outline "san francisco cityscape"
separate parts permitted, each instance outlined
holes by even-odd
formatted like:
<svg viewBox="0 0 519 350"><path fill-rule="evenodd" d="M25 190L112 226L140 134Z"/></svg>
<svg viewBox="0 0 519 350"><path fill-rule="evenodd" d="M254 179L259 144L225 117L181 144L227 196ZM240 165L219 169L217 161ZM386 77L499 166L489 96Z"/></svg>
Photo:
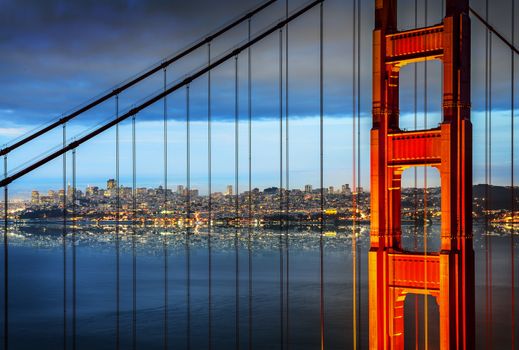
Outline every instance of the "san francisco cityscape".
<svg viewBox="0 0 519 350"><path fill-rule="evenodd" d="M348 183L338 187L331 186L322 190L309 184L300 189L281 190L277 187L271 187L261 190L257 188L236 194L232 185L226 186L225 192L213 192L211 196L200 194L198 189L188 189L183 184L166 190L161 186L154 188L139 187L135 189L136 210L133 209L134 194L132 187L117 186L116 179L108 179L105 187L93 186L75 190L69 185L67 189L48 190L45 194L33 189L30 199L17 201L10 204L9 212L11 220L60 220L63 216L63 208L65 204L68 214L75 213L71 220L95 223L122 223L135 221L160 226L201 226L208 225L209 216L212 218L211 224L217 226L227 226L246 225L273 227L281 225L298 226L320 226L321 214L327 227L347 227L354 220L359 223L368 224L370 218L369 193L359 186L354 192ZM511 228L512 220L519 223L519 214L512 215L510 200L512 191L511 187L475 185L474 190L473 218L477 221L487 220L494 225ZM427 223L439 222L441 215L441 187L429 187L426 191L422 188L403 188L402 193L402 224L424 225L424 209ZM321 191L324 195L325 208L322 214L320 205ZM516 204L519 196L515 196Z"/></svg>

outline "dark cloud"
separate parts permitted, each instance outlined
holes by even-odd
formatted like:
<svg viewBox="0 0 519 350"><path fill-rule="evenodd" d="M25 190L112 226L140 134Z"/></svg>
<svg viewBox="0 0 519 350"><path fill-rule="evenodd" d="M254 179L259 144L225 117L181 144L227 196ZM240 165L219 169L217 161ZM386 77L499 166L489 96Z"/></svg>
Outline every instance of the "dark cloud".
<svg viewBox="0 0 519 350"><path fill-rule="evenodd" d="M0 69L0 110L11 111L0 115L6 123L37 124L59 115L175 52L260 3L256 0L229 0L223 1L201 0L186 1L146 0L106 1L80 0L0 0L0 50L2 54ZM325 4L325 70L326 114L348 115L352 108L352 0L328 0ZM290 25L290 64L289 68L291 113L296 116L315 115L318 111L318 10L314 9ZM278 70L278 35L272 35L252 49L254 102L254 115L260 119L277 116ZM374 1L362 1L362 67L361 94L363 112L369 117L371 89L371 36ZM234 109L233 66L230 62L217 69L213 75L213 94L216 117L227 119ZM502 68L509 60L509 53L500 43L494 42L494 106L505 109L509 104L509 73ZM481 79L484 66L482 56L484 32L477 20L473 19L473 105L475 109L483 108ZM176 81L205 63L207 53L202 49L174 66L168 73L168 82ZM122 107L128 107L160 88L162 79L160 75L121 96ZM490 18L505 35L510 31L506 0L492 1ZM246 38L246 27L242 26L213 44L213 54L217 56ZM284 1L280 2L253 20L253 31L257 32L282 17ZM440 108L440 75L434 64L430 64L428 82L431 90L429 104L431 109ZM402 114L415 110L409 102L414 96L412 72L402 72ZM414 0L400 0L399 5L399 25L403 28L414 27ZM204 78L193 84L193 100L195 115L204 115ZM441 2L429 1L428 24L438 22L441 17ZM241 104L245 105L246 71L246 53L240 59ZM105 118L113 114L113 104L100 108L85 116L84 120ZM180 117L184 109L180 97L172 96L172 115ZM424 25L423 1L418 1L418 25ZM307 2L302 0L290 0L290 8L294 9ZM472 1L472 7L484 11L484 1ZM156 107L146 114L150 118L159 115ZM422 86L423 75L420 67L419 81Z"/></svg>

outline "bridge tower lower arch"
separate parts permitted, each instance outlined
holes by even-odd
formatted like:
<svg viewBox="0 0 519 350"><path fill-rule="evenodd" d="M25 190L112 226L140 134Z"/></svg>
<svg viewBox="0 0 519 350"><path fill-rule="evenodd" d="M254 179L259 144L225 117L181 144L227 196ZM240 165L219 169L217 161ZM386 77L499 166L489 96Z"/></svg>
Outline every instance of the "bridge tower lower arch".
<svg viewBox="0 0 519 350"><path fill-rule="evenodd" d="M371 152L371 244L368 256L369 266L369 297L370 349L404 349L404 300L408 293L433 295L439 304L440 327L440 344L442 349L474 349L474 256L472 238L472 129L470 117L470 25L468 0L446 0L446 13L442 22L429 27L397 31L397 0L375 0L375 29L373 33L373 125L370 136ZM439 169L441 182L441 249L437 252L408 252L401 248L401 175L404 169L415 166L432 166ZM440 60L443 64L443 121L438 128L408 132L399 129L399 72L402 66L426 60Z"/></svg>

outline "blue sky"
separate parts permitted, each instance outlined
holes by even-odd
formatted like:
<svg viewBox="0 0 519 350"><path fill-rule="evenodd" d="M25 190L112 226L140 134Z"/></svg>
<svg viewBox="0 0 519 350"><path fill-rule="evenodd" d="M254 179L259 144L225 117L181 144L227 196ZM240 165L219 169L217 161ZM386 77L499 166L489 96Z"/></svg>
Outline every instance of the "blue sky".
<svg viewBox="0 0 519 350"><path fill-rule="evenodd" d="M125 1L0 0L0 49L2 53L0 68L0 143L7 143L14 138L57 117L179 50L259 3L252 0L208 1L129 0ZM352 0L326 0L325 5L324 79L325 95L325 185L339 186L344 183L352 183ZM319 182L319 71L318 12L316 8L291 24L289 30L290 185L297 188L309 183L317 187ZM253 120L253 187L279 186L279 38L277 33L252 48ZM214 120L213 159L214 191L222 191L227 184L234 183L234 64L230 61L215 70L212 77L212 104ZM510 180L510 53L495 38L493 56L493 97L492 136L494 140L492 155L493 183L508 184ZM137 117L138 159L137 179L140 186L159 186L163 181L162 103L158 103ZM472 62L475 183L483 182L484 149L482 140L484 136L484 28L473 18ZM190 105L193 122L191 140L192 185L204 191L207 185L207 76L192 83ZM373 1L362 1L361 82L361 158L362 186L368 186L371 73L371 31L373 23ZM106 179L114 176L114 132L110 131L78 149L78 183L102 185ZM169 135L169 186L185 183L185 91L181 90L168 97ZM239 56L240 154L240 183L245 185L247 180L247 53ZM61 159L56 161L11 185L13 193L24 196L32 189L58 188L61 183ZM61 142L61 130L56 130L37 142L31 143L8 158L11 171ZM401 76L401 98L402 128L414 128L414 68L405 67ZM67 125L67 133L70 138L114 116L114 101L109 101ZM440 67L438 63L428 63L428 127L435 126L440 120ZM121 111L162 88L162 74L158 74L141 85L120 96ZM206 63L206 50L199 50L167 71L167 82L172 83ZM508 1L492 1L490 20L505 36L511 37ZM130 184L131 157L128 152L131 146L129 123L121 125L121 181ZM213 44L213 55L217 56L247 38L246 26L241 26ZM284 1L280 2L252 21L253 34L282 17ZM413 0L401 0L399 4L399 26L408 29L414 22ZM423 63L418 66L418 128L423 127ZM440 20L440 2L429 2L429 25ZM296 9L307 1L289 0L290 10ZM419 2L419 25L423 25L423 0ZM438 175L430 171L429 184L437 183ZM472 6L483 12L482 0L472 2ZM410 174L405 174L405 181L409 184Z"/></svg>

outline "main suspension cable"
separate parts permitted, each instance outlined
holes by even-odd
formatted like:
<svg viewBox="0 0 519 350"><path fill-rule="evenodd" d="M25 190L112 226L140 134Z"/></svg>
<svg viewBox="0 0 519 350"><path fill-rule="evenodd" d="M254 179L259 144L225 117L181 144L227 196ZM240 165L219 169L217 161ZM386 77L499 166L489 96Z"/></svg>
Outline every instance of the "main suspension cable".
<svg viewBox="0 0 519 350"><path fill-rule="evenodd" d="M5 179L0 180L0 187L3 187L22 177L54 159L60 156L64 153L88 141L119 123L129 118L133 115L145 109L151 105L161 100L165 94L170 94L182 88L193 81L204 75L210 70L215 68L223 64L249 47L261 41L275 32L277 32L279 28L301 16L325 0L315 0L291 14L289 18L281 21L256 36L249 42L237 47L214 62L209 67L205 67L188 76L180 82L169 87L165 92L163 91L151 97L119 117L108 122L93 130L89 133L73 142L63 149L59 149L47 156L29 165L13 174Z"/></svg>
<svg viewBox="0 0 519 350"><path fill-rule="evenodd" d="M162 63L156 65L127 81L115 86L108 92L97 98L86 105L40 129L23 137L17 141L10 145L0 149L0 156L6 155L25 144L62 125L117 95L132 87L163 69L201 48L206 44L223 35L247 20L266 9L278 0L267 0L255 8L249 11L233 21L211 33L168 59L163 60Z"/></svg>

